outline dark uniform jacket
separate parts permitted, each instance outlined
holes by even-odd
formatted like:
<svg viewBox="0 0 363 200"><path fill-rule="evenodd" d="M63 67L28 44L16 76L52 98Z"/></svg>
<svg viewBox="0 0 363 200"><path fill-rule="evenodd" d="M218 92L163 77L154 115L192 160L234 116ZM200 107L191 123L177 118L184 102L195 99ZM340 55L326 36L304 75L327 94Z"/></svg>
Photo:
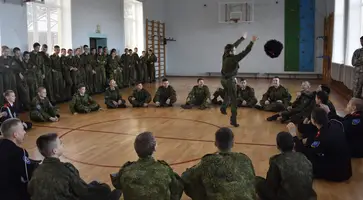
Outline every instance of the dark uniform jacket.
<svg viewBox="0 0 363 200"><path fill-rule="evenodd" d="M352 175L351 159L348 144L344 133L344 129L343 124L336 120L331 120L328 124L324 126L319 130L317 132L314 138L307 138L306 146L296 137L294 137L295 146L295 150L304 154L310 160L313 165L314 177L324 179L331 181L344 181L349 179Z"/></svg>
<svg viewBox="0 0 363 200"><path fill-rule="evenodd" d="M345 133L352 157L355 158L362 158L363 156L363 114L361 110L360 112L356 112L352 114L348 114L344 117L341 117L333 113L329 113L329 118L338 120L342 123L344 127Z"/></svg>
<svg viewBox="0 0 363 200"><path fill-rule="evenodd" d="M28 158L28 153L26 150L19 147L11 141L6 139L0 139L0 200L30 200L27 190L27 186L28 182L32 176L34 169L38 166L38 162L33 161Z"/></svg>
<svg viewBox="0 0 363 200"><path fill-rule="evenodd" d="M300 96L296 98L296 100L291 104L292 108L291 112L295 112L294 113L303 111L306 108L313 102L311 101L315 101L314 94L310 92L304 91L302 91Z"/></svg>

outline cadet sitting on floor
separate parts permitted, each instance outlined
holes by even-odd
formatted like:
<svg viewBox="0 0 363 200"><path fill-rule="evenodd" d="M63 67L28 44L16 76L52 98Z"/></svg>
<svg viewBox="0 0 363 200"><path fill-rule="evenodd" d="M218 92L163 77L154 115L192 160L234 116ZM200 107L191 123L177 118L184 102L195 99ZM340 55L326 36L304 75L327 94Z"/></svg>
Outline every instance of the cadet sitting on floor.
<svg viewBox="0 0 363 200"><path fill-rule="evenodd" d="M204 79L200 78L199 77L197 81L198 85L195 85L188 95L186 104L181 107L185 109L190 109L194 106L199 106L200 109L205 109L209 107L208 102L208 101L210 98L210 94L208 86L204 85Z"/></svg>
<svg viewBox="0 0 363 200"><path fill-rule="evenodd" d="M173 87L169 85L169 83L168 79L164 78L162 81L162 85L158 88L154 97L153 101L156 105L158 107L171 107L175 103L177 99L176 92Z"/></svg>
<svg viewBox="0 0 363 200"><path fill-rule="evenodd" d="M211 100L212 104L218 105L222 105L225 93L223 88L218 88L213 94L213 99ZM218 100L219 96L222 100Z"/></svg>
<svg viewBox="0 0 363 200"><path fill-rule="evenodd" d="M247 81L245 79L241 78L239 82L237 82L237 106L240 107L251 107L251 108L255 106L257 102L257 98L255 97L255 93L253 88L247 85Z"/></svg>
<svg viewBox="0 0 363 200"><path fill-rule="evenodd" d="M289 105L291 98L291 96L288 91L284 86L280 85L280 81L278 77L274 77L272 81L272 86L269 87L267 91L263 96L263 97L260 101L260 106L256 106L256 108L266 110L264 111L279 112L285 110L286 110Z"/></svg>
<svg viewBox="0 0 363 200"><path fill-rule="evenodd" d="M143 87L142 83L138 83L133 91L132 96L128 97L128 100L133 107L148 107L148 105L151 101L151 96L149 92L145 89Z"/></svg>
<svg viewBox="0 0 363 200"><path fill-rule="evenodd" d="M363 158L363 104L363 100L358 98L352 98L347 105L346 109L348 113L345 117L340 117L335 113L330 111L329 106L325 105L320 106L328 113L329 119L335 119L341 122L344 126L344 130L351 153L351 157L356 158Z"/></svg>
<svg viewBox="0 0 363 200"><path fill-rule="evenodd" d="M86 89L84 85L80 85L78 88L78 92L76 92L73 96L72 101L69 106L70 110L72 114L83 113L87 113L100 110L100 107L98 103L92 99L92 97L88 94L86 94Z"/></svg>
<svg viewBox="0 0 363 200"><path fill-rule="evenodd" d="M126 102L122 97L120 94L118 87L115 80L111 79L109 83L109 87L106 89L105 94L105 103L108 109L116 108L126 108Z"/></svg>
<svg viewBox="0 0 363 200"><path fill-rule="evenodd" d="M31 120L37 122L55 122L59 121L60 116L57 112L57 110L51 103L47 97L47 92L45 88L44 87L40 87L39 89L38 87L38 95L32 100L31 109L30 114L29 112L30 118Z"/></svg>
<svg viewBox="0 0 363 200"><path fill-rule="evenodd" d="M277 146L281 153L270 158L270 165L266 179L257 176L256 183L256 191L259 197L263 200L316 200L317 196L313 188L313 168L311 162L301 153L293 152L294 144L293 138L289 132L280 132L276 138Z"/></svg>
<svg viewBox="0 0 363 200"><path fill-rule="evenodd" d="M136 137L134 144L135 151L139 157L137 161L131 162L126 162L117 173L111 175L111 180L114 187L122 191L124 200L147 200L145 199L154 200L180 200L183 193L183 183L181 179L165 161L157 160L152 156L156 150L156 141L151 132L143 132Z"/></svg>

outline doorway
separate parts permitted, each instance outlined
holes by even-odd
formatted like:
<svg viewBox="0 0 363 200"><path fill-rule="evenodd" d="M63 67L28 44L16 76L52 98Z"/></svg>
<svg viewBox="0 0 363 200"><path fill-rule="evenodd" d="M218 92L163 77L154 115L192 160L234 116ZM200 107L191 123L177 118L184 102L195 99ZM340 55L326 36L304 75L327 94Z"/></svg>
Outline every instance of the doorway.
<svg viewBox="0 0 363 200"><path fill-rule="evenodd" d="M107 47L107 38L100 38L90 37L90 48L95 48L96 50L99 46L103 47Z"/></svg>

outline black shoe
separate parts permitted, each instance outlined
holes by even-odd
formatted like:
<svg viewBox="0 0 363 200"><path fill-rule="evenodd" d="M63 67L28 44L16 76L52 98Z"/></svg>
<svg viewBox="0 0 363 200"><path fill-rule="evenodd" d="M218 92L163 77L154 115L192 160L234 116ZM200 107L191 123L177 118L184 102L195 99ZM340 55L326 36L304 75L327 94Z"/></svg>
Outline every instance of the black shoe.
<svg viewBox="0 0 363 200"><path fill-rule="evenodd" d="M273 121L277 120L277 119L279 116L279 114L274 114L276 115L273 115L267 118L267 121Z"/></svg>
<svg viewBox="0 0 363 200"><path fill-rule="evenodd" d="M230 124L235 127L239 127L239 125L236 120L236 117L231 116L230 120Z"/></svg>
<svg viewBox="0 0 363 200"><path fill-rule="evenodd" d="M226 108L220 107L220 112L225 115L227 115Z"/></svg>
<svg viewBox="0 0 363 200"><path fill-rule="evenodd" d="M259 105L255 105L255 108L259 110L263 110L263 107Z"/></svg>
<svg viewBox="0 0 363 200"><path fill-rule="evenodd" d="M180 106L184 109L192 109L192 106L187 104L183 105Z"/></svg>
<svg viewBox="0 0 363 200"><path fill-rule="evenodd" d="M124 104L119 105L120 108L126 108L126 105Z"/></svg>

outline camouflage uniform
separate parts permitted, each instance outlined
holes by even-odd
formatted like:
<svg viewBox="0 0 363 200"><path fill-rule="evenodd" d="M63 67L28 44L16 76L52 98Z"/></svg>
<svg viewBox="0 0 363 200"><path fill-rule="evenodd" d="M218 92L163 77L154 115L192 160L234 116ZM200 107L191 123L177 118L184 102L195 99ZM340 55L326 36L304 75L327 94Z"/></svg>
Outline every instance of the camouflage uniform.
<svg viewBox="0 0 363 200"><path fill-rule="evenodd" d="M43 58L39 52L32 51L30 54L30 61L35 67L36 74L37 80L37 87L44 86L43 80L44 80L42 76L43 75L44 67L44 62Z"/></svg>
<svg viewBox="0 0 363 200"><path fill-rule="evenodd" d="M28 62L24 61L23 62L25 69L26 69L24 73L23 74L26 80L29 90L29 100L34 98L37 94L38 85L37 84L36 66L29 60Z"/></svg>
<svg viewBox="0 0 363 200"><path fill-rule="evenodd" d="M110 57L108 61L109 69L108 67L109 71L110 79L114 79L115 80L118 87L121 88L123 86L123 82L122 69L120 64L119 57L115 57L115 58Z"/></svg>
<svg viewBox="0 0 363 200"><path fill-rule="evenodd" d="M31 196L31 200L92 200L107 199L111 192L111 190L109 186L105 184L99 184L93 187L89 185L83 180L81 178L78 171L72 164L68 163L63 163L57 158L45 158L42 163L35 171L28 185L28 191Z"/></svg>
<svg viewBox="0 0 363 200"><path fill-rule="evenodd" d="M310 162L303 154L294 152L286 152L281 154L274 156L270 158L270 165L269 169L267 173L267 179L262 178L258 176L256 183L256 191L260 198L264 200L309 200L316 200L317 196L313 188L313 168Z"/></svg>
<svg viewBox="0 0 363 200"><path fill-rule="evenodd" d="M237 106L240 107L254 107L257 103L257 98L255 97L255 93L253 88L247 85L245 89L242 89L242 87L238 85L237 86ZM243 105L243 101L245 101L248 103L245 105Z"/></svg>
<svg viewBox="0 0 363 200"><path fill-rule="evenodd" d="M255 172L251 160L245 155L241 153L229 152L220 152L213 154L209 154L203 157L198 165L186 170L182 175L186 194L194 200L216 200L220 199L237 200L256 200L255 185Z"/></svg>
<svg viewBox="0 0 363 200"><path fill-rule="evenodd" d="M13 70L15 65L15 68L17 64L13 62L13 58L9 56L6 58L2 56L0 58L0 66L3 79L3 90L0 97L3 101L3 93L7 90L13 90L17 96L16 76L15 78L14 70ZM8 68L4 67L6 66L10 67ZM14 63L14 67L13 65Z"/></svg>
<svg viewBox="0 0 363 200"><path fill-rule="evenodd" d="M42 57L44 62L43 63L43 69L42 73L45 77L43 82L43 86L46 88L48 97L51 102L56 102L56 100L54 92L52 72L52 66L51 60L49 56L46 52L39 52L39 53Z"/></svg>
<svg viewBox="0 0 363 200"><path fill-rule="evenodd" d="M153 100L154 103L159 102L160 104L160 106L171 106L172 105L176 102L177 99L176 92L173 87L169 85L166 89L164 86L159 86L159 87L156 92L154 97ZM166 103L166 102L169 98L170 101L168 105Z"/></svg>
<svg viewBox="0 0 363 200"><path fill-rule="evenodd" d="M222 105L223 101L222 100L218 100L218 97L221 97L221 99L224 99L225 94L224 89L220 88L218 88L213 94L213 96L212 103L218 105Z"/></svg>
<svg viewBox="0 0 363 200"><path fill-rule="evenodd" d="M122 54L120 59L120 63L123 70L123 83L124 85L122 86L128 86L126 87L130 86L130 57L125 53L126 54Z"/></svg>
<svg viewBox="0 0 363 200"><path fill-rule="evenodd" d="M199 106L200 109L204 109L209 107L208 102L208 101L210 98L210 94L208 86L204 85L201 87L197 85L195 85L192 89L188 95L186 105L181 106L186 109L189 108L191 108L193 106Z"/></svg>
<svg viewBox="0 0 363 200"><path fill-rule="evenodd" d="M262 100L260 100L260 104L265 111L278 112L285 110L289 105L291 98L291 96L286 88L281 85L277 87L271 86L263 96ZM268 100L270 103L267 105L265 105L265 101ZM277 103L278 100L282 101L282 103Z"/></svg>
<svg viewBox="0 0 363 200"><path fill-rule="evenodd" d="M132 95L133 96L128 97L128 100L133 107L143 107L143 104L146 103L148 103L147 104L151 102L151 96L149 92L145 89L141 89L141 90L134 89ZM132 100L132 98L135 98L135 100Z"/></svg>
<svg viewBox="0 0 363 200"><path fill-rule="evenodd" d="M47 97L43 99L40 99L39 96L37 96L32 100L31 110L29 114L32 121L39 122L47 122L51 121L50 118L51 117L60 117L55 107L53 107L53 106Z"/></svg>
<svg viewBox="0 0 363 200"><path fill-rule="evenodd" d="M64 100L68 101L69 100L72 98L72 91L73 83L70 68L71 68L71 64L72 56L66 56L62 55L61 57L62 73L64 82L65 80L64 95Z"/></svg>
<svg viewBox="0 0 363 200"><path fill-rule="evenodd" d="M140 56L140 64L141 76L141 80L139 81L146 82L147 82L147 66L146 61L147 63L147 57L145 56Z"/></svg>
<svg viewBox="0 0 363 200"><path fill-rule="evenodd" d="M111 89L110 87L106 89L105 96L105 103L108 109L109 108L124 108L126 107L125 103L127 102L123 99L122 100L122 96L121 96L118 88L115 88ZM117 103L120 100L122 101L121 105L116 105L112 103L115 102Z"/></svg>
<svg viewBox="0 0 363 200"><path fill-rule="evenodd" d="M238 54L234 55L232 55L226 52L223 54L222 61L222 68L221 72L222 76L221 83L225 92L225 94L223 102L221 106L221 110L226 110L230 102L232 116L231 114L231 122L235 122L236 121L237 113L237 90L236 83L235 79L237 75L239 67L239 63L252 49L252 47L254 43L251 41L244 51ZM236 41L233 45L236 49L239 45L239 44L245 39L242 37Z"/></svg>
<svg viewBox="0 0 363 200"><path fill-rule="evenodd" d="M155 81L155 62L157 62L157 58L153 52L152 54L148 54L146 55L147 59L146 57L147 71L147 80L148 78L150 83L151 82Z"/></svg>
<svg viewBox="0 0 363 200"><path fill-rule="evenodd" d="M80 84L84 84L84 69L82 65L82 61L80 57L78 56L69 56L68 65L74 68L77 68L77 70L72 70L71 73L72 83L73 81L72 93L76 93Z"/></svg>
<svg viewBox="0 0 363 200"><path fill-rule="evenodd" d="M88 113L94 111L98 111L100 108L96 101L94 101L90 95L86 94L85 93L82 97L79 93L75 93L69 106L71 113L77 113L75 112L82 113Z"/></svg>
<svg viewBox="0 0 363 200"><path fill-rule="evenodd" d="M115 176L111 176L112 183L115 188L122 191L124 200L180 200L183 193L183 184L181 178L172 169L166 162L162 161L157 161L151 157L145 158L139 158L139 160L135 162L128 162L123 165L119 171Z"/></svg>
<svg viewBox="0 0 363 200"><path fill-rule="evenodd" d="M93 86L94 78L92 62L93 56L94 55L83 53L81 56L83 67L84 65L85 74L84 78L85 82L83 83L87 86L86 87L90 94L93 94L94 92L94 84Z"/></svg>
<svg viewBox="0 0 363 200"><path fill-rule="evenodd" d="M96 94L104 91L104 87L106 84L106 71L107 57L106 57L101 54L97 54L96 60L97 58L97 62L95 65L95 72L96 70L94 85Z"/></svg>
<svg viewBox="0 0 363 200"><path fill-rule="evenodd" d="M22 106L23 109L28 110L29 110L30 105L29 88L27 84L27 82L24 75L25 69L25 67L23 61L18 58L13 57L12 62L10 67L11 71L11 74L10 72L6 74L6 80L14 81L16 87L14 91L19 101L16 102L16 104ZM24 76L23 79L22 78L21 80L20 73Z"/></svg>
<svg viewBox="0 0 363 200"><path fill-rule="evenodd" d="M139 56L135 51L132 55L132 59L134 63L133 63L136 75L136 81L142 81L142 72L141 68L142 66L140 64L140 58Z"/></svg>
<svg viewBox="0 0 363 200"><path fill-rule="evenodd" d="M52 71L52 81L54 95L57 101L59 102L64 100L64 96L62 93L64 89L64 81L62 71L62 66L61 57L58 55L54 54L50 56Z"/></svg>
<svg viewBox="0 0 363 200"><path fill-rule="evenodd" d="M363 90L363 48L360 48L355 51L352 58L352 64L354 67L354 72L353 91L353 97L359 98L363 98L362 94Z"/></svg>

